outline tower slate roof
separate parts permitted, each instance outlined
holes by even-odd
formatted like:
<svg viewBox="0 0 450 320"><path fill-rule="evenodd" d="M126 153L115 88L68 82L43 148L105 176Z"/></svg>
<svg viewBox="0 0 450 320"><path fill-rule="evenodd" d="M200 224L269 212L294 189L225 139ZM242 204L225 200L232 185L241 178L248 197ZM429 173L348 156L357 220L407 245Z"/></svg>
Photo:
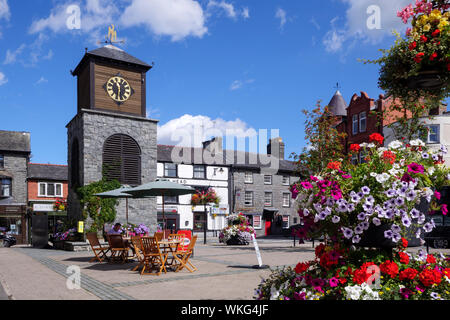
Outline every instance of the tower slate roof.
<svg viewBox="0 0 450 320"><path fill-rule="evenodd" d="M330 101L328 105L330 112L334 114L336 116L346 116L347 114L347 105L339 90L338 89Z"/></svg>
<svg viewBox="0 0 450 320"><path fill-rule="evenodd" d="M112 60L120 64L138 66L146 71L152 68L152 66L133 56L129 54L123 50L115 46L109 44L102 47L86 52L84 56L78 65L72 73L73 75L77 75L78 72L82 65L91 58L97 58L109 60Z"/></svg>

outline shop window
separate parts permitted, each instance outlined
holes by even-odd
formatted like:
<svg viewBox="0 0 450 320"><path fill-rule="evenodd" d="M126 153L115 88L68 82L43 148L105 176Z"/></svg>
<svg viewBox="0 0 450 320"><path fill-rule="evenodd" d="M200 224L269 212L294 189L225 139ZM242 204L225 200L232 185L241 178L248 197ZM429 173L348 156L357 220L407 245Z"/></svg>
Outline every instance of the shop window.
<svg viewBox="0 0 450 320"><path fill-rule="evenodd" d="M6 217L0 217L0 231L2 232L6 232L13 235L18 235L22 233L22 224L21 226L22 221L20 216L10 216Z"/></svg>
<svg viewBox="0 0 450 320"><path fill-rule="evenodd" d="M261 216L259 215L253 215L252 218L252 225L254 228L255 229L261 229L262 227L261 220Z"/></svg>

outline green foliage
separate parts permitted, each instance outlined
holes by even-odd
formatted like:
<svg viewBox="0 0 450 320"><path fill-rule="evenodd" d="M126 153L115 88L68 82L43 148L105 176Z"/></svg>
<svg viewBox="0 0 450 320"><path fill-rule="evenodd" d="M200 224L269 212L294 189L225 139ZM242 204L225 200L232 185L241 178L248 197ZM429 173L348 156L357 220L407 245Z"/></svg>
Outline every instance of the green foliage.
<svg viewBox="0 0 450 320"><path fill-rule="evenodd" d="M303 149L302 153L298 155L294 155L294 159L299 162L299 168L301 176L306 176L320 172L332 161L338 159L343 159L345 133L339 133L335 126L339 119L331 113L328 106L322 107L319 100L312 111L306 110L301 111L306 115L305 126L305 138L308 142L308 146Z"/></svg>
<svg viewBox="0 0 450 320"><path fill-rule="evenodd" d="M92 219L92 224L89 228L88 232L96 232L103 229L104 223L109 223L114 221L116 217L116 211L115 207L118 203L117 198L101 198L95 195L95 194L112 190L119 188L122 185L116 180L109 180L103 179L86 185L77 189L77 191L83 210L83 218L85 221L88 217Z"/></svg>

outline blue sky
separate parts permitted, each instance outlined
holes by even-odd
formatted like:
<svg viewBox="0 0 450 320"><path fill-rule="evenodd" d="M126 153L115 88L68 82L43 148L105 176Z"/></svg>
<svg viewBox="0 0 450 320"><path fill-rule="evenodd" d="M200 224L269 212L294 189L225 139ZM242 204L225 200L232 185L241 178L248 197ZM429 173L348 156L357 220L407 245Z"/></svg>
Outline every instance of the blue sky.
<svg viewBox="0 0 450 320"><path fill-rule="evenodd" d="M76 80L69 71L75 68L82 57L85 49L92 50L99 46L95 41L104 39L109 25L114 23L120 39L125 39L122 49L148 63L155 62L155 67L149 71L147 86L147 109L149 117L159 120L159 143L174 144L169 135L176 129L192 130L192 123L202 123L204 128L212 126L219 130L232 129L239 133L262 129L277 129L286 144L286 153L300 152L304 146L304 117L300 110L313 108L319 99L326 105L334 94L337 81L346 102L354 93L367 92L369 97L377 99L382 90L377 87L378 67L357 62L358 58L374 59L380 56L378 49L391 47L394 40L390 29L404 30L405 26L396 15L396 11L408 4L408 0L322 0L314 1L292 0L134 0L120 1L88 0L60 1L40 0L26 1L0 0L0 129L31 132L32 162L67 164L67 132L65 126L76 114ZM80 28L70 29L66 25L70 14L65 11L71 4L80 7ZM380 28L369 29L366 22L372 15L368 8L374 5L379 8Z"/></svg>

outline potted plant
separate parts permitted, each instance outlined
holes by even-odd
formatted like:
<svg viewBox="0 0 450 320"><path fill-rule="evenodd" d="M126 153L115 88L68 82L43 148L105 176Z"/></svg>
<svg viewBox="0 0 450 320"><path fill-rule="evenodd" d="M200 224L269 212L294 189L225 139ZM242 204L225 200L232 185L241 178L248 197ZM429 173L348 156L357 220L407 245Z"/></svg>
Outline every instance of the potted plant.
<svg viewBox="0 0 450 320"><path fill-rule="evenodd" d="M413 96L416 100L420 98L425 99L429 98L440 101L449 96L450 82L450 27L449 22L450 14L448 1L439 0L435 1L417 0L415 6L410 4L397 14L405 24L411 23L404 37L398 34L394 45L388 50L381 50L384 56L380 59L367 62L380 64L379 86L395 98L399 98L406 101Z"/></svg>
<svg viewBox="0 0 450 320"><path fill-rule="evenodd" d="M406 144L395 140L385 147L381 147L384 139L380 134L371 134L369 143L351 146L350 150L366 149L367 155L366 162L355 166L341 160L330 162L325 169L296 184L296 198L303 227L296 230L297 237L304 239L323 236L325 241L316 248L316 258L312 261L299 263L296 268L288 268L276 271L258 287L258 299L396 299L449 299L450 261L438 255L428 255L422 252L417 255L408 254L405 250L410 245L407 236L415 240L434 229L434 222L428 218L429 208L419 206L424 200L432 210L439 210L440 214L447 215L447 207L439 202L440 194L435 191L450 183L449 169L442 164L442 157L447 151L444 146L436 150L428 150L422 141L414 140ZM375 272L383 276L375 286L369 281ZM370 244L371 248L362 245L364 241ZM417 229L411 236L412 227ZM371 234L369 230L378 230Z"/></svg>
<svg viewBox="0 0 450 320"><path fill-rule="evenodd" d="M248 224L248 220L243 213L233 214L227 217L228 226L221 230L219 237L219 242L224 243L228 245L247 245L250 243L252 235L254 231L253 227Z"/></svg>

